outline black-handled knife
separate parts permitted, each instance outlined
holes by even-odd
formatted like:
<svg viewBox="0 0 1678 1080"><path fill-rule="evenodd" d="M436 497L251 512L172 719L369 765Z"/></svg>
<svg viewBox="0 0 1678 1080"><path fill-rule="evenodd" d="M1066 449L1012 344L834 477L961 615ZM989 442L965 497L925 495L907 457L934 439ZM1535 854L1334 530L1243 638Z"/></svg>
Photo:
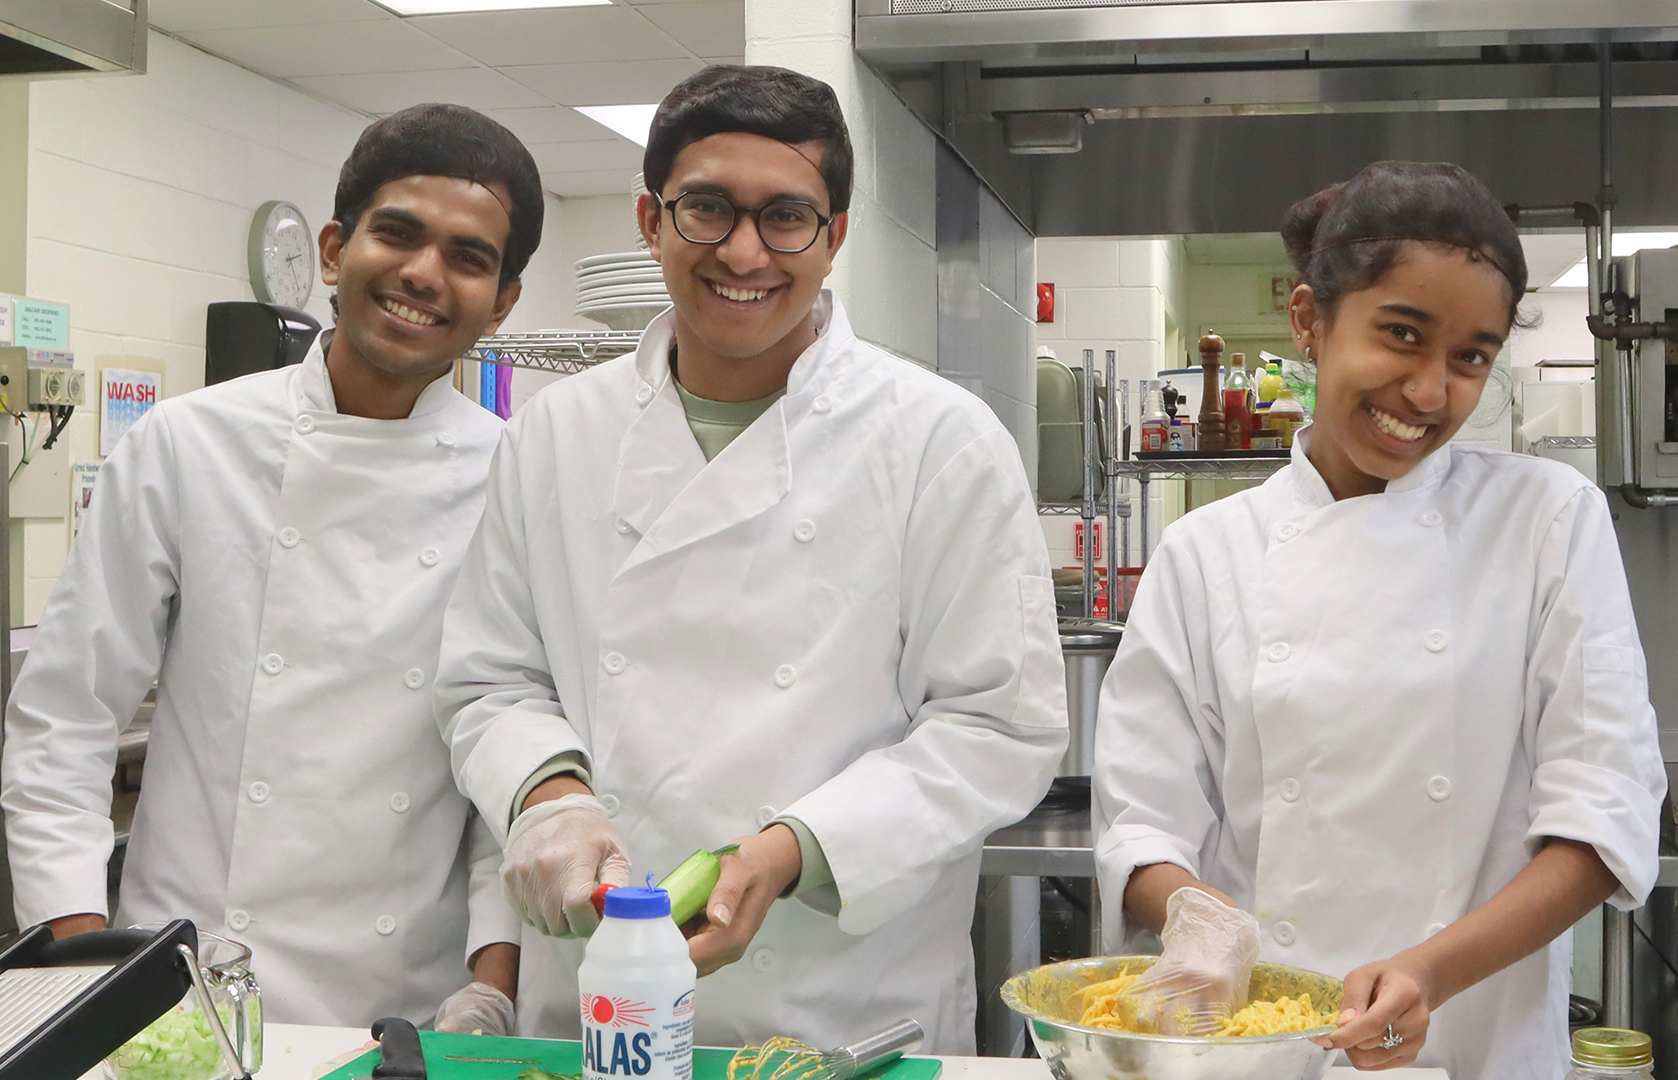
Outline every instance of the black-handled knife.
<svg viewBox="0 0 1678 1080"><path fill-rule="evenodd" d="M371 1080L427 1080L427 1072L418 1031L412 1023L403 1018L384 1018L373 1022L371 1033L380 1043L380 1063L372 1069Z"/></svg>

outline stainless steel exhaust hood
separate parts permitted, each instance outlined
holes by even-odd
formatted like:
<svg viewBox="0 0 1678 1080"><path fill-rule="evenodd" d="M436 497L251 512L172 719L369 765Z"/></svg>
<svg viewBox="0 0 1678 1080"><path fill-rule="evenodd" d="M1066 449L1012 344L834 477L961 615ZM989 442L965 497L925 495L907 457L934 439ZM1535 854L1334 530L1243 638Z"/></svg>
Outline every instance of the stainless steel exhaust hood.
<svg viewBox="0 0 1678 1080"><path fill-rule="evenodd" d="M1505 201L1533 205L1593 199L1599 58L1607 48L1613 57L1625 152L1646 159L1648 169L1629 171L1620 193L1623 224L1670 223L1678 214L1678 3L1666 0L1049 0L856 0L856 49L1038 235L1096 235L1269 230L1291 202L1383 156L1456 161L1481 175ZM1072 114L1090 118L1077 152L1024 157L1007 128Z"/></svg>
<svg viewBox="0 0 1678 1080"><path fill-rule="evenodd" d="M858 51L876 63L947 60L1084 58L1120 54L1271 52L1356 48L1367 43L1386 48L1478 47L1595 40L1605 32L1620 41L1669 38L1678 23L1678 12L1668 0L1419 0L856 0L856 42Z"/></svg>
<svg viewBox="0 0 1678 1080"><path fill-rule="evenodd" d="M146 66L148 0L0 0L0 76L32 78L95 73L144 73Z"/></svg>

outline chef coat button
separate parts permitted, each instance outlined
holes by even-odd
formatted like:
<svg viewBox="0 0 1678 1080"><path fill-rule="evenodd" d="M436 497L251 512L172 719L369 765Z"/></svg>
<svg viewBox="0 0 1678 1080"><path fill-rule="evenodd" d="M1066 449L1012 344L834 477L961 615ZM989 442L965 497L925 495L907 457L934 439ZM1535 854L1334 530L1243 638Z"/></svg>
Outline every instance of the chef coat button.
<svg viewBox="0 0 1678 1080"><path fill-rule="evenodd" d="M614 651L606 654L603 659L603 666L607 673L614 675L620 674L627 668L627 662L623 654Z"/></svg>
<svg viewBox="0 0 1678 1080"><path fill-rule="evenodd" d="M635 399L638 404L643 406L649 402L653 395L653 391L651 387L643 385L636 392Z"/></svg>
<svg viewBox="0 0 1678 1080"><path fill-rule="evenodd" d="M248 788L248 795L252 802L260 804L266 802L271 793L270 787L265 782L257 781L250 784Z"/></svg>
<svg viewBox="0 0 1678 1080"><path fill-rule="evenodd" d="M756 818L759 829L768 827L778 815L777 811L774 807L768 806L761 806L757 812Z"/></svg>
<svg viewBox="0 0 1678 1080"><path fill-rule="evenodd" d="M1435 936L1447 928L1447 924L1442 922L1435 922L1427 927L1426 932L1429 937Z"/></svg>
<svg viewBox="0 0 1678 1080"><path fill-rule="evenodd" d="M1436 629L1428 632L1424 637L1424 645L1429 652L1438 653L1443 652L1447 645L1447 635L1441 630Z"/></svg>
<svg viewBox="0 0 1678 1080"><path fill-rule="evenodd" d="M382 936L389 936L393 934L397 928L397 921L393 916L386 914L378 917L375 922L375 930Z"/></svg>
<svg viewBox="0 0 1678 1080"><path fill-rule="evenodd" d="M405 792L398 791L392 794L389 800L389 804L392 810L398 814L405 813L411 808L411 797Z"/></svg>
<svg viewBox="0 0 1678 1080"><path fill-rule="evenodd" d="M834 403L832 397L826 394L821 394L814 398L811 405L813 412L820 414L824 414L828 412L832 409Z"/></svg>
<svg viewBox="0 0 1678 1080"><path fill-rule="evenodd" d="M251 920L250 915L245 910L236 909L229 913L227 924L232 931L241 932L249 927Z"/></svg>
<svg viewBox="0 0 1678 1080"><path fill-rule="evenodd" d="M608 817L615 817L621 808L621 804L618 797L609 793L599 795L599 801L604 809Z"/></svg>
<svg viewBox="0 0 1678 1080"><path fill-rule="evenodd" d="M277 675L284 669L284 660L278 653L270 653L263 657L261 661L262 670L269 675Z"/></svg>
<svg viewBox="0 0 1678 1080"><path fill-rule="evenodd" d="M1431 778L1427 784L1427 791L1430 798L1437 802L1447 801L1453 790L1451 782L1447 777L1440 775Z"/></svg>
<svg viewBox="0 0 1678 1080"><path fill-rule="evenodd" d="M814 522L808 519L804 519L797 522L794 527L793 534L796 540L802 543L809 543L816 537L817 528Z"/></svg>
<svg viewBox="0 0 1678 1080"><path fill-rule="evenodd" d="M455 444L455 438L450 434L446 432L438 435L436 441L439 446L445 448L452 448Z"/></svg>
<svg viewBox="0 0 1678 1080"><path fill-rule="evenodd" d="M411 668L404 674L403 679L404 685L413 690L417 690L424 686L425 680L425 674L422 669L416 668Z"/></svg>
<svg viewBox="0 0 1678 1080"><path fill-rule="evenodd" d="M428 567L433 567L437 565L440 560L441 554L437 548L433 547L428 547L423 549L419 556L419 560L422 565Z"/></svg>
<svg viewBox="0 0 1678 1080"><path fill-rule="evenodd" d="M1283 920L1276 923L1273 927L1272 932L1274 940L1280 945L1289 946L1295 942L1297 936L1296 927L1291 922Z"/></svg>
<svg viewBox="0 0 1678 1080"><path fill-rule="evenodd" d="M1421 525L1428 527L1437 527L1443 523L1443 517L1437 510L1430 510L1421 515L1419 520Z"/></svg>
<svg viewBox="0 0 1678 1080"><path fill-rule="evenodd" d="M1300 531L1299 526L1292 522L1286 522L1279 526L1276 532L1276 537L1279 541L1286 542L1296 537Z"/></svg>
<svg viewBox="0 0 1678 1080"><path fill-rule="evenodd" d="M796 669L789 665L782 664L776 669L773 676L773 680L776 686L784 689L789 687L796 681L797 675Z"/></svg>
<svg viewBox="0 0 1678 1080"><path fill-rule="evenodd" d="M614 523L616 530L619 534L629 534L632 530L632 526L628 521L620 517Z"/></svg>
<svg viewBox="0 0 1678 1080"><path fill-rule="evenodd" d="M1296 802L1300 798L1302 791L1302 785L1297 779L1289 777L1283 780L1279 787L1279 793L1283 801L1290 803Z"/></svg>
<svg viewBox="0 0 1678 1080"><path fill-rule="evenodd" d="M1280 663L1286 661L1291 653L1290 647L1285 642L1276 642L1268 648L1267 653L1268 659L1274 663Z"/></svg>
<svg viewBox="0 0 1678 1080"><path fill-rule="evenodd" d="M278 540L281 546L289 549L295 547L300 541L300 532L296 529L291 527L281 528L278 534Z"/></svg>
<svg viewBox="0 0 1678 1080"><path fill-rule="evenodd" d="M310 416L305 413L296 417L294 421L294 428L298 433L307 435L315 430L316 424L315 420Z"/></svg>
<svg viewBox="0 0 1678 1080"><path fill-rule="evenodd" d="M751 962L754 968L761 972L768 972L775 966L777 958L775 953L767 948L759 948L752 953Z"/></svg>

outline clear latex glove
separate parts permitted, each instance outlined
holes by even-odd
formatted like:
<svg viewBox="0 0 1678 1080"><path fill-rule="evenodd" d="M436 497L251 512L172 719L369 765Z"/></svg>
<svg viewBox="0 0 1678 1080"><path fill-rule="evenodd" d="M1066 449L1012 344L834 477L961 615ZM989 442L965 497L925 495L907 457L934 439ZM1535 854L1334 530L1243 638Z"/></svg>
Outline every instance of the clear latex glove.
<svg viewBox="0 0 1678 1080"><path fill-rule="evenodd" d="M515 1023L515 1006L511 999L495 987L485 983L474 981L445 1000L440 1007L435 1022L435 1031L468 1034L478 1033L495 1036L512 1036Z"/></svg>
<svg viewBox="0 0 1678 1080"><path fill-rule="evenodd" d="M630 864L625 848L610 823L603 804L591 794L568 794L559 799L542 802L522 812L510 827L501 870L504 893L511 907L531 926L553 937L588 937L600 920L591 900L596 884L629 885Z"/></svg>
<svg viewBox="0 0 1678 1080"><path fill-rule="evenodd" d="M1167 900L1167 916L1161 936L1164 948L1158 961L1133 984L1129 992L1137 1003L1136 1019L1140 1025L1168 1035L1206 1035L1214 1031L1248 998L1251 973L1258 956L1259 925L1252 915L1225 904L1200 889L1185 887L1174 892Z"/></svg>

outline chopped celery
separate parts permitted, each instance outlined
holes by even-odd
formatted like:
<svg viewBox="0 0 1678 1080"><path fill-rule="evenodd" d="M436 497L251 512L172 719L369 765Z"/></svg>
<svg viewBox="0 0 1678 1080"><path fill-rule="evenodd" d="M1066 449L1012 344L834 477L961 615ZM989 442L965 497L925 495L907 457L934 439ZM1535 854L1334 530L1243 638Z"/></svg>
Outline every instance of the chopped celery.
<svg viewBox="0 0 1678 1080"><path fill-rule="evenodd" d="M110 1056L108 1062L118 1080L211 1080L221 1074L224 1066L223 1059L204 1013L196 1007L177 1006L166 1013Z"/></svg>

